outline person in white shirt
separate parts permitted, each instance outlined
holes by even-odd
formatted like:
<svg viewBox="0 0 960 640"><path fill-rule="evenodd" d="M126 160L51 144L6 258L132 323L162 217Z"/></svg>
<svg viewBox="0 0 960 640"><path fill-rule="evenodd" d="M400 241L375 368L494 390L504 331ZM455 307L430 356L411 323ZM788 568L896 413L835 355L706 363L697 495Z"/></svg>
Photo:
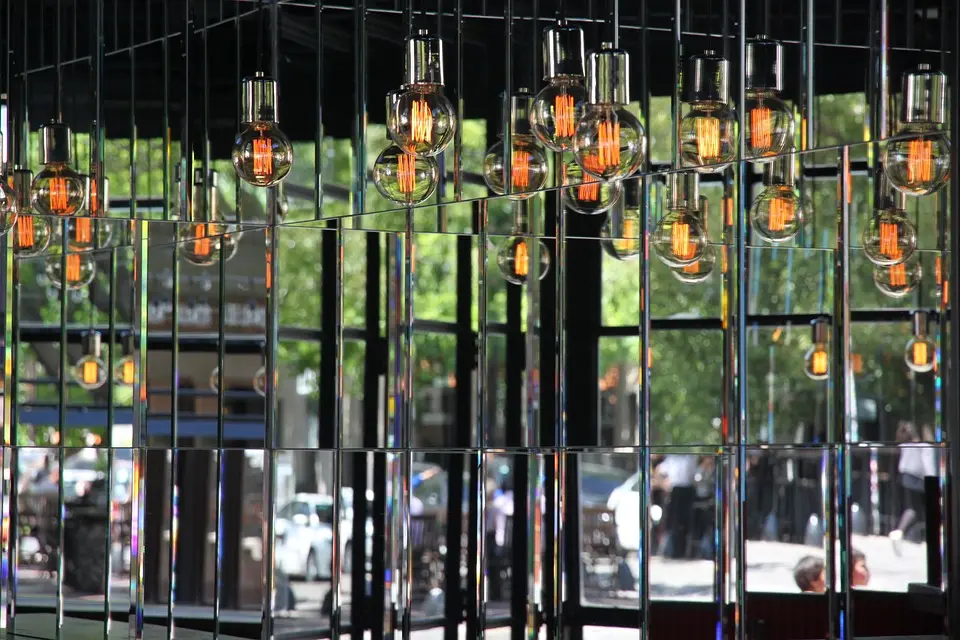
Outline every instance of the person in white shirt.
<svg viewBox="0 0 960 640"><path fill-rule="evenodd" d="M693 454L667 454L658 469L664 477L666 487L669 492L669 502L666 509L666 522L667 536L666 555L673 558L689 558L692 552L690 541L693 517L693 507L696 496L695 481L698 465L698 456Z"/></svg>
<svg viewBox="0 0 960 640"><path fill-rule="evenodd" d="M926 476L937 476L936 453L932 445L922 443L915 425L903 421L897 429L897 439L900 444L900 457L898 467L902 492L903 509L896 529L890 532L890 536L896 545L913 525L925 519L925 511L924 480Z"/></svg>

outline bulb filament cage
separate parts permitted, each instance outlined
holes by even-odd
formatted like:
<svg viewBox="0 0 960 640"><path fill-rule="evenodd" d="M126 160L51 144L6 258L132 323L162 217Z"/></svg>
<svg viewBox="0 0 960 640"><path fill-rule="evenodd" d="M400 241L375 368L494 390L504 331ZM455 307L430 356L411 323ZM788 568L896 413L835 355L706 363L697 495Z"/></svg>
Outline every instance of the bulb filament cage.
<svg viewBox="0 0 960 640"><path fill-rule="evenodd" d="M793 222L795 215L795 204L790 198L778 197L770 201L769 218L769 228L773 231L783 231L788 224Z"/></svg>
<svg viewBox="0 0 960 640"><path fill-rule="evenodd" d="M686 223L677 223L672 225L671 234L672 252L679 258L683 260L690 260L694 255L695 251L694 244L690 240L690 225Z"/></svg>
<svg viewBox="0 0 960 640"><path fill-rule="evenodd" d="M620 162L620 126L619 122L613 122L605 121L600 123L598 130L599 142L598 146L597 163L601 168L613 167L618 166Z"/></svg>
<svg viewBox="0 0 960 640"><path fill-rule="evenodd" d="M902 259L902 250L899 245L898 225L890 222L880 222L880 245L879 249L881 254L886 257L892 259Z"/></svg>
<svg viewBox="0 0 960 640"><path fill-rule="evenodd" d="M416 159L414 155L402 151L397 157L397 172L398 182L401 192L405 194L409 194L414 192L416 185L416 171L415 167Z"/></svg>
<svg viewBox="0 0 960 640"><path fill-rule="evenodd" d="M698 154L703 161L710 164L720 158L720 119L713 117L703 117L696 120L696 133Z"/></svg>
<svg viewBox="0 0 960 640"><path fill-rule="evenodd" d="M81 279L81 255L74 253L66 255L66 275L65 282L70 283L78 283Z"/></svg>
<svg viewBox="0 0 960 640"><path fill-rule="evenodd" d="M574 136L576 123L575 116L574 96L564 93L560 93L555 97L554 112L554 117L556 129L556 136L564 138L568 138Z"/></svg>
<svg viewBox="0 0 960 640"><path fill-rule="evenodd" d="M524 150L520 149L516 149L512 152L511 169L513 187L519 189L526 189L530 185L529 174L529 154Z"/></svg>
<svg viewBox="0 0 960 640"><path fill-rule="evenodd" d="M926 365L929 361L930 354L927 342L924 340L916 340L913 345L913 361L918 365Z"/></svg>
<svg viewBox="0 0 960 640"><path fill-rule="evenodd" d="M896 287L903 287L907 286L906 265L903 263L894 265L889 268L889 277L888 281L891 286Z"/></svg>
<svg viewBox="0 0 960 640"><path fill-rule="evenodd" d="M529 273L529 255L526 241L517 243L516 247L514 265L514 270L516 275L526 277Z"/></svg>
<svg viewBox="0 0 960 640"><path fill-rule="evenodd" d="M909 141L908 146L907 173L909 182L925 182L931 180L933 169L933 141L920 138Z"/></svg>
<svg viewBox="0 0 960 640"><path fill-rule="evenodd" d="M253 163L253 171L254 175L262 177L271 175L273 172L272 140L268 137L262 136L253 139L252 143Z"/></svg>
<svg viewBox="0 0 960 640"><path fill-rule="evenodd" d="M812 354L811 371L816 375L824 375L827 373L828 361L828 355L825 349L819 348Z"/></svg>
<svg viewBox="0 0 960 640"><path fill-rule="evenodd" d="M773 145L771 108L763 106L756 106L751 111L751 139L753 147L758 148L769 148Z"/></svg>
<svg viewBox="0 0 960 640"><path fill-rule="evenodd" d="M96 383L99 378L99 364L94 360L88 360L83 362L82 369L82 379L85 384L92 385Z"/></svg>
<svg viewBox="0 0 960 640"><path fill-rule="evenodd" d="M68 191L67 182L64 177L56 176L50 179L49 188L49 207L52 212L57 213L65 212L68 207Z"/></svg>
<svg viewBox="0 0 960 640"><path fill-rule="evenodd" d="M426 100L422 98L418 98L413 103L411 109L411 137L414 142L421 143L432 143L433 118L432 111Z"/></svg>
<svg viewBox="0 0 960 640"><path fill-rule="evenodd" d="M33 216L21 216L17 222L16 229L17 247L23 249L34 248L36 239L35 232L35 225Z"/></svg>

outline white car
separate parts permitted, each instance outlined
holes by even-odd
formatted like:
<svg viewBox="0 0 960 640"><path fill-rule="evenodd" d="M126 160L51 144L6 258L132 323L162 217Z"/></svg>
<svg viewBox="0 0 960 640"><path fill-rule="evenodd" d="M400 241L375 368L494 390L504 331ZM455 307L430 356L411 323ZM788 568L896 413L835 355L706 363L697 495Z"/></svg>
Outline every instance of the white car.
<svg viewBox="0 0 960 640"><path fill-rule="evenodd" d="M639 491L640 477L640 471L637 471L611 493L607 501L607 508L614 512L618 548L624 552L638 552L640 537L640 495ZM660 506L650 504L648 511L652 527L660 522L663 514Z"/></svg>
<svg viewBox="0 0 960 640"><path fill-rule="evenodd" d="M288 575L313 581L331 578L333 525L333 496L307 493L299 493L288 503L278 510L275 530L276 534L275 555L278 569ZM352 491L345 489L341 504L339 530L341 555L341 570L345 573L351 571L353 522ZM366 546L368 558L372 551L373 519L368 518L366 525Z"/></svg>

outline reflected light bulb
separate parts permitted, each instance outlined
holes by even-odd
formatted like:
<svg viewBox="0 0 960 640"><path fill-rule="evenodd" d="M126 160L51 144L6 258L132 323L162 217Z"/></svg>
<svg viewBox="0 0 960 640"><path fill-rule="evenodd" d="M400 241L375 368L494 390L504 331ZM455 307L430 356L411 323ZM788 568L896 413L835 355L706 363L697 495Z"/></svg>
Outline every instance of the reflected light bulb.
<svg viewBox="0 0 960 640"><path fill-rule="evenodd" d="M84 334L82 339L84 355L73 365L71 372L74 379L82 388L89 390L99 389L106 382L107 376L106 366L101 358L101 335L97 332L93 331Z"/></svg>
<svg viewBox="0 0 960 640"><path fill-rule="evenodd" d="M133 386L136 381L137 368L136 363L134 338L132 334L127 334L124 338L122 344L124 355L116 362L114 370L114 379L116 383L125 386Z"/></svg>
<svg viewBox="0 0 960 640"><path fill-rule="evenodd" d="M404 89L399 93L388 111L387 127L390 137L401 149L419 156L434 156L442 152L453 139L457 124L457 114L452 104L442 93L444 81L442 40L421 29L406 38L405 77Z"/></svg>
<svg viewBox="0 0 960 640"><path fill-rule="evenodd" d="M690 264L680 267L671 267L671 271L675 278L685 284L697 284L706 281L712 274L715 268L716 262L716 252L713 246L708 244L705 248L700 258Z"/></svg>
<svg viewBox="0 0 960 640"><path fill-rule="evenodd" d="M817 318L812 323L812 337L813 345L806 353L804 359L804 370L807 376L813 380L819 381L827 379L829 372L829 352L827 348L827 321L823 318Z"/></svg>
<svg viewBox="0 0 960 640"><path fill-rule="evenodd" d="M188 261L197 266L210 266L218 260L218 254L221 244L220 225L207 222L190 224L182 227L178 230L178 239L181 245L181 255Z"/></svg>
<svg viewBox="0 0 960 640"><path fill-rule="evenodd" d="M237 174L242 180L254 186L265 187L276 185L284 179L292 168L294 160L294 150L290 141L277 125L277 110L278 90L276 81L258 71L253 77L244 78L242 85L241 124L243 129L236 137L232 153L232 161Z"/></svg>
<svg viewBox="0 0 960 640"><path fill-rule="evenodd" d="M937 351L937 345L927 334L927 313L920 311L913 313L913 335L905 346L904 355L905 362L908 368L915 373L925 373L933 370Z"/></svg>
<svg viewBox="0 0 960 640"><path fill-rule="evenodd" d="M374 184L381 195L391 201L405 205L415 205L426 201L433 193L439 181L440 172L436 160L431 157L419 157L405 152L395 145L391 145L380 154L374 164L373 173Z"/></svg>
<svg viewBox="0 0 960 640"><path fill-rule="evenodd" d="M568 151L573 149L576 126L583 115L587 94L584 88L584 38L582 29L570 25L561 19L556 25L546 28L543 33L544 79L550 83L539 92L534 100L529 120L533 133L540 142L553 151Z"/></svg>
<svg viewBox="0 0 960 640"><path fill-rule="evenodd" d="M737 151L737 123L735 114L728 104L729 96L727 79L729 62L712 51L707 51L702 55L694 55L688 61L683 77L685 101L690 104L691 109L680 121L680 152L682 165L703 173L719 172L735 159Z"/></svg>
<svg viewBox="0 0 960 640"><path fill-rule="evenodd" d="M757 162L767 162L790 149L794 138L794 120L792 111L780 96L783 86L783 48L780 42L762 37L746 44L745 130L746 156Z"/></svg>
<svg viewBox="0 0 960 640"><path fill-rule="evenodd" d="M92 257L78 253L68 253L65 260L66 264L66 278L61 277L62 270L61 255L50 256L46 262L45 273L55 288L62 288L65 281L67 290L78 290L90 284L96 275L96 266Z"/></svg>
<svg viewBox="0 0 960 640"><path fill-rule="evenodd" d="M256 372L253 378L252 383L254 391L262 397L266 397L267 377L265 366L261 366Z"/></svg>
<svg viewBox="0 0 960 640"><path fill-rule="evenodd" d="M18 200L18 220L14 230L14 251L17 256L23 258L34 257L43 253L47 248L53 235L52 225L48 218L33 215L30 207L31 193L32 173L28 170L16 168L13 172L13 190Z"/></svg>
<svg viewBox="0 0 960 640"><path fill-rule="evenodd" d="M89 215L79 215L71 218L67 223L68 243L71 250L78 251L85 251L108 246L112 236L112 228L109 222L97 220L97 218L106 215L106 208L101 212L100 200L97 195L96 181L87 176L82 176L84 181L86 195L84 208ZM104 177L104 193L108 193L109 186L108 179ZM103 203L107 201L105 196Z"/></svg>
<svg viewBox="0 0 960 640"><path fill-rule="evenodd" d="M902 263L909 259L914 253L917 245L917 233L915 228L902 211L894 208L886 208L875 213L868 225L864 230L862 238L863 251L867 258L877 266L888 266Z"/></svg>
<svg viewBox="0 0 960 640"><path fill-rule="evenodd" d="M6 178L0 176L0 236L11 230L16 224L18 219L19 205L19 199ZM2 147L2 136L0 136L0 147Z"/></svg>
<svg viewBox="0 0 960 640"><path fill-rule="evenodd" d="M41 163L45 166L35 177L31 186L31 207L37 213L43 215L70 216L75 215L84 204L85 192L83 178L69 166L72 161L71 131L67 126L58 122L52 121L40 127L41 149Z"/></svg>
<svg viewBox="0 0 960 640"><path fill-rule="evenodd" d="M950 167L950 141L941 129L945 121L947 83L945 73L932 71L928 64L921 64L916 71L904 73L901 120L903 124L897 135L898 139L887 143L884 164L889 183L906 195L919 196L931 194L942 188L949 179Z"/></svg>
<svg viewBox="0 0 960 640"><path fill-rule="evenodd" d="M635 259L642 253L641 222L641 208L639 188L639 183L635 181L627 186L624 206L618 205L611 209L600 230L601 244L605 252L616 260L627 261Z"/></svg>
<svg viewBox="0 0 960 640"><path fill-rule="evenodd" d="M510 97L511 139L511 150L509 191L505 190L507 168L505 144L503 140L504 132L500 132L498 139L486 153L483 165L483 177L490 190L499 195L506 193L510 199L524 199L532 196L546 185L548 167L546 155L531 132L529 114L533 107L533 96L524 89L520 89L517 94Z"/></svg>
<svg viewBox="0 0 960 640"><path fill-rule="evenodd" d="M804 213L801 200L794 184L794 160L792 155L778 157L773 163L765 167L764 180L766 187L753 203L750 210L751 223L757 235L766 242L776 244L794 239L803 227Z"/></svg>
<svg viewBox="0 0 960 640"><path fill-rule="evenodd" d="M875 266L873 275L875 284L880 291L891 298L900 298L904 297L913 291L919 283L922 277L922 270L918 257L914 257L904 262L887 266Z"/></svg>
<svg viewBox="0 0 960 640"><path fill-rule="evenodd" d="M662 262L670 267L684 267L698 261L702 256L708 241L705 227L695 207L699 207L699 181L697 173L675 174L668 176L670 196L668 207L668 213L661 218L653 232L651 242L654 250ZM687 203L695 203L692 207Z"/></svg>
<svg viewBox="0 0 960 640"><path fill-rule="evenodd" d="M531 261L530 254L533 242L539 242L539 274L538 279L543 279L548 273L550 266L550 258L548 249L542 241L526 236L513 236L506 239L501 245L497 252L497 265L505 280L513 284L522 285L529 280L531 269L537 268Z"/></svg>
<svg viewBox="0 0 960 640"><path fill-rule="evenodd" d="M628 74L629 70L629 56L625 51L613 48L612 42L601 43L601 51L590 53L588 61L588 99L583 115L578 123L574 140L575 158L586 173L607 179L625 178L634 173L643 162L646 143L644 130L639 120L625 108L630 102Z"/></svg>
<svg viewBox="0 0 960 640"><path fill-rule="evenodd" d="M575 212L587 215L594 215L602 213L609 209L621 198L622 186L619 180L604 180L585 173L581 167L574 161L569 161L563 165L563 181L562 198L565 205Z"/></svg>

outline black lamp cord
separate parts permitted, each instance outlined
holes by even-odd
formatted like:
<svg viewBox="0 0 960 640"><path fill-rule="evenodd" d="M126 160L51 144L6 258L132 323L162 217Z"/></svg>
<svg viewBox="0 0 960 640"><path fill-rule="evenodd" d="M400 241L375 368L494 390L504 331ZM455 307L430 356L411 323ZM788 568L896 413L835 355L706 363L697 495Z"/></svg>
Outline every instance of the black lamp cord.
<svg viewBox="0 0 960 640"><path fill-rule="evenodd" d="M258 0L257 13L257 62L259 70L265 72L266 67L265 60L265 55L263 41L263 34L265 26L264 15L264 0Z"/></svg>
<svg viewBox="0 0 960 640"><path fill-rule="evenodd" d="M62 37L61 32L61 26L62 0L57 0L56 11L56 57L55 70L56 84L54 100L54 109L55 113L54 117L58 122L62 120L63 115L62 106L62 67L61 44Z"/></svg>

